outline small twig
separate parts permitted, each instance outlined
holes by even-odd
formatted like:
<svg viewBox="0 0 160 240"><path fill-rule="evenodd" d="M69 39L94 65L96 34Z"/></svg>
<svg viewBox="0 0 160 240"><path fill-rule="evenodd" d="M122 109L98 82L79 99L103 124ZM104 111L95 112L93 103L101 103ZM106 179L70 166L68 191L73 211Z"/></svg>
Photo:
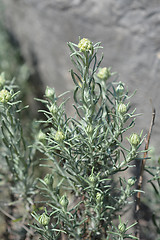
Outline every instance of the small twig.
<svg viewBox="0 0 160 240"><path fill-rule="evenodd" d="M148 152L149 145L152 131L153 125L154 125L156 112L154 108L152 111L152 117L150 126L147 137L145 146L145 150L143 158L141 165L140 173L138 181L137 190L141 190L142 186L143 178L143 174L145 166L147 156ZM141 192L137 192L136 201L136 211L135 209L137 225L136 226L136 231L135 235L140 239L139 222L140 203L141 197Z"/></svg>

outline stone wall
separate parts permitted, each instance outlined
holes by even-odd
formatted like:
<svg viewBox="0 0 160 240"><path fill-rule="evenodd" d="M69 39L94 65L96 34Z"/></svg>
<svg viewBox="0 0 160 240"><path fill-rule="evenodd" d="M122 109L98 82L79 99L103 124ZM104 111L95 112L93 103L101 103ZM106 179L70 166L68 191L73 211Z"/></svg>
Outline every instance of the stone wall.
<svg viewBox="0 0 160 240"><path fill-rule="evenodd" d="M69 57L69 50L66 43L69 41L78 42L78 36L89 38L93 43L101 40L105 57L103 62L103 66L111 66L113 70L119 72L119 79L127 84L131 91L138 89L137 93L134 99L134 106L136 106L138 112L143 113L143 115L137 119L137 129L139 130L143 128L145 133L149 127L152 113L151 99L157 112L156 122L152 137L151 145L154 145L160 153L159 147L160 139L160 48L160 1L158 0L65 0L2 0L5 8L5 13L6 25L16 38L20 44L23 55L30 65L35 67L42 80L45 85L54 86L57 92L60 93L65 90L70 90L74 88L68 70L72 67Z"/></svg>

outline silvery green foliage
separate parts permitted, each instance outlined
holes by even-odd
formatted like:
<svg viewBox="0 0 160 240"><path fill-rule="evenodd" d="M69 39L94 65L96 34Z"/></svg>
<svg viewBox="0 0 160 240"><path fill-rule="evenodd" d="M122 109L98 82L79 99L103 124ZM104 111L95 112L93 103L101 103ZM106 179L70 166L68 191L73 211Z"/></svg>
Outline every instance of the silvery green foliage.
<svg viewBox="0 0 160 240"><path fill-rule="evenodd" d="M66 239L130 239L138 239L126 232L133 226L127 226L127 223L122 223L119 217L119 223L113 220L117 220L119 215L123 213L124 207L129 204L129 199L135 192L134 188L135 178L126 179L122 177L113 178L116 174L127 170L140 153L139 148L143 140L139 134L133 133L128 139L128 145L124 143L127 130L134 126L135 113L130 111L129 100L130 97L123 83L113 81L113 74L110 68L100 68L103 56L98 60L97 53L101 48L100 43L93 45L87 38L80 39L78 46L73 43L68 43L71 52L70 56L76 70L71 70L71 74L75 87L73 96L74 100L75 117L69 117L65 111L65 104L67 100L63 100L65 94L57 97L54 89L47 87L45 94L45 99L39 101L43 102L48 110L42 110L45 116L45 120L41 121L43 125L43 132L40 133L39 150L43 153L47 161L46 166L51 168L52 172L43 179L39 179L40 184L39 188L46 198L46 204L47 210L41 215L36 212L32 214L37 221L34 227L41 235L44 240L60 239L63 235L68 237Z"/></svg>
<svg viewBox="0 0 160 240"><path fill-rule="evenodd" d="M21 101L19 99L20 91L16 90L19 88L14 84L14 79L11 81L6 80L3 72L0 76L0 127L1 143L4 143L1 147L2 154L1 155L1 161L6 160L7 165L7 169L0 169L5 173L9 172L8 176L4 174L5 178L10 182L10 187L12 188L12 192L16 195L15 200L19 200L20 199L25 202L32 203L32 197L35 193L35 181L33 177L34 168L34 164L35 164L33 160L35 155L35 151L36 151L34 147L30 148L28 147L26 138L27 136L24 137L23 127L21 124L21 111L27 107L22 107ZM9 198L7 202L11 201ZM1 165L4 166L4 164Z"/></svg>

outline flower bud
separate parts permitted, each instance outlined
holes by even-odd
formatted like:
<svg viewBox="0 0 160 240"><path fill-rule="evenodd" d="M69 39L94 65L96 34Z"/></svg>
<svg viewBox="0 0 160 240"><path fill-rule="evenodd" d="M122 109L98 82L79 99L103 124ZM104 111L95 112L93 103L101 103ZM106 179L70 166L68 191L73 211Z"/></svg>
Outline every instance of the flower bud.
<svg viewBox="0 0 160 240"><path fill-rule="evenodd" d="M0 75L0 86L1 88L4 84L6 80L5 79L5 75L3 71Z"/></svg>
<svg viewBox="0 0 160 240"><path fill-rule="evenodd" d="M131 133L129 140L131 145L133 146L137 146L140 142L140 136L139 138L138 134L134 133L132 135Z"/></svg>
<svg viewBox="0 0 160 240"><path fill-rule="evenodd" d="M60 202L60 205L65 209L63 210L67 210L67 207L69 203L69 201L66 195L63 195L60 199L59 204Z"/></svg>
<svg viewBox="0 0 160 240"><path fill-rule="evenodd" d="M48 225L50 220L50 217L48 216L44 213L41 215L40 215L38 219L39 223L43 225L44 226Z"/></svg>
<svg viewBox="0 0 160 240"><path fill-rule="evenodd" d="M55 91L54 88L51 88L47 86L46 90L45 91L45 96L49 98L53 97L55 95Z"/></svg>
<svg viewBox="0 0 160 240"><path fill-rule="evenodd" d="M97 178L96 177L93 173L89 176L89 180L91 183L95 183Z"/></svg>
<svg viewBox="0 0 160 240"><path fill-rule="evenodd" d="M110 68L103 67L105 68L100 68L98 74L97 72L97 77L101 79L102 80L107 80L111 75Z"/></svg>
<svg viewBox="0 0 160 240"><path fill-rule="evenodd" d="M11 94L8 90L4 89L0 91L0 102L3 103L7 103L11 98Z"/></svg>
<svg viewBox="0 0 160 240"><path fill-rule="evenodd" d="M90 186L94 188L96 185L97 180L97 176L95 176L92 172L91 174L88 179L89 179L90 185Z"/></svg>
<svg viewBox="0 0 160 240"><path fill-rule="evenodd" d="M124 92L124 84L120 82L116 89L116 92L118 96L122 96Z"/></svg>
<svg viewBox="0 0 160 240"><path fill-rule="evenodd" d="M53 115L57 113L58 110L56 104L52 104L49 108L49 110Z"/></svg>
<svg viewBox="0 0 160 240"><path fill-rule="evenodd" d="M37 137L40 142L42 141L43 142L45 140L46 136L46 134L40 130Z"/></svg>
<svg viewBox="0 0 160 240"><path fill-rule="evenodd" d="M134 185L136 181L135 178L131 177L132 178L129 178L127 182L129 186L133 186Z"/></svg>
<svg viewBox="0 0 160 240"><path fill-rule="evenodd" d="M93 130L92 125L89 124L86 129L87 133L90 134L91 134Z"/></svg>
<svg viewBox="0 0 160 240"><path fill-rule="evenodd" d="M92 42L88 39L86 38L84 38L80 40L78 45L78 49L79 47L80 51L85 52L91 51L92 53L93 49L93 45Z"/></svg>
<svg viewBox="0 0 160 240"><path fill-rule="evenodd" d="M44 181L48 186L52 186L53 184L54 179L52 174L46 174L45 178L44 176Z"/></svg>
<svg viewBox="0 0 160 240"><path fill-rule="evenodd" d="M97 192L96 196L96 200L97 204L100 204L103 199L103 195L99 192Z"/></svg>
<svg viewBox="0 0 160 240"><path fill-rule="evenodd" d="M65 139L64 133L63 135L63 132L59 131L58 131L57 131L54 138L56 140L54 141L61 142Z"/></svg>
<svg viewBox="0 0 160 240"><path fill-rule="evenodd" d="M123 115L127 112L127 108L125 104L121 103L122 104L119 104L118 108L118 112L122 115Z"/></svg>
<svg viewBox="0 0 160 240"><path fill-rule="evenodd" d="M119 229L120 233L124 233L126 230L126 224L122 223L121 222L118 226L118 231Z"/></svg>

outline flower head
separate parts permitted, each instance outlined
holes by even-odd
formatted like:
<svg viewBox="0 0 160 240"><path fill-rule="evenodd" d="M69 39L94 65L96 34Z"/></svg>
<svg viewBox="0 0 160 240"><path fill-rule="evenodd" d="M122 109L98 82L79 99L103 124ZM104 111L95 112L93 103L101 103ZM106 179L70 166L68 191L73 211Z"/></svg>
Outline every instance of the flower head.
<svg viewBox="0 0 160 240"><path fill-rule="evenodd" d="M90 176L89 175L89 180L91 183L95 183L97 179L97 178L92 172Z"/></svg>
<svg viewBox="0 0 160 240"><path fill-rule="evenodd" d="M127 108L125 104L121 103L120 103L118 107L118 112L122 115L123 115L127 112Z"/></svg>
<svg viewBox="0 0 160 240"><path fill-rule="evenodd" d="M100 204L102 202L103 198L103 197L102 193L98 192L97 192L96 196L96 200L97 204Z"/></svg>
<svg viewBox="0 0 160 240"><path fill-rule="evenodd" d="M93 130L93 128L91 124L90 124L86 127L86 131L88 134L92 134Z"/></svg>
<svg viewBox="0 0 160 240"><path fill-rule="evenodd" d="M97 77L101 79L102 80L107 80L111 75L110 68L103 67L105 68L100 68L98 74L97 72Z"/></svg>
<svg viewBox="0 0 160 240"><path fill-rule="evenodd" d="M65 209L63 210L67 210L67 207L69 203L69 201L66 195L63 195L60 199L59 204L60 202L60 205Z"/></svg>
<svg viewBox="0 0 160 240"><path fill-rule="evenodd" d="M132 178L129 178L127 182L129 186L133 186L134 185L136 181L135 178L131 177Z"/></svg>
<svg viewBox="0 0 160 240"><path fill-rule="evenodd" d="M44 141L46 138L46 134L40 130L37 137L39 141Z"/></svg>
<svg viewBox="0 0 160 240"><path fill-rule="evenodd" d="M48 175L47 173L45 177L44 178L44 182L48 185L52 187L53 183L54 180L53 175L48 173Z"/></svg>
<svg viewBox="0 0 160 240"><path fill-rule="evenodd" d="M0 92L0 102L3 103L7 103L11 98L11 94L8 90L4 89L3 88Z"/></svg>
<svg viewBox="0 0 160 240"><path fill-rule="evenodd" d="M53 115L57 113L58 109L55 103L53 103L49 108L49 110Z"/></svg>
<svg viewBox="0 0 160 240"><path fill-rule="evenodd" d="M65 138L65 137L62 131L57 131L54 138L56 140L54 141L60 142L64 140Z"/></svg>
<svg viewBox="0 0 160 240"><path fill-rule="evenodd" d="M122 233L124 233L126 230L126 224L122 223L121 222L118 226L118 230Z"/></svg>
<svg viewBox="0 0 160 240"><path fill-rule="evenodd" d="M138 134L134 133L133 132L130 136L129 141L132 146L136 147L140 142L140 138Z"/></svg>
<svg viewBox="0 0 160 240"><path fill-rule="evenodd" d="M51 88L47 86L46 90L45 91L45 96L49 98L53 97L55 95L55 91L54 88Z"/></svg>
<svg viewBox="0 0 160 240"><path fill-rule="evenodd" d="M84 38L80 40L78 46L78 48L81 49L79 50L83 52L87 52L91 51L92 53L93 49L93 45L92 42L88 39L86 38Z"/></svg>
<svg viewBox="0 0 160 240"><path fill-rule="evenodd" d="M50 221L50 217L45 214L47 213L42 213L44 214L40 215L38 219L39 223L43 225L44 226L48 225L49 221Z"/></svg>
<svg viewBox="0 0 160 240"><path fill-rule="evenodd" d="M124 84L121 82L120 82L116 89L116 92L118 96L122 96L124 92Z"/></svg>

